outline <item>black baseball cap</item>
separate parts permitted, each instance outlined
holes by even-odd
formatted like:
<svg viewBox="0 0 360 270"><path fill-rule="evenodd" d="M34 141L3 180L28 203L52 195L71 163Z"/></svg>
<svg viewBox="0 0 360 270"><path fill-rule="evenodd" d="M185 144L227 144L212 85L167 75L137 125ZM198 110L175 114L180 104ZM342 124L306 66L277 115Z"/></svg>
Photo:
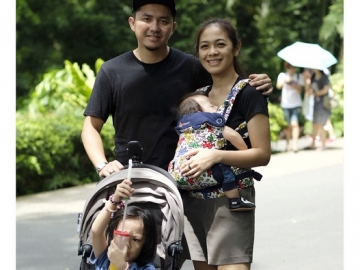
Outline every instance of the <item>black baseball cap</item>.
<svg viewBox="0 0 360 270"><path fill-rule="evenodd" d="M132 1L133 5L133 11L131 12L134 12L140 8L141 6L149 4L158 4L166 6L170 9L173 16L175 19L176 13L176 8L175 1L173 0L134 0Z"/></svg>

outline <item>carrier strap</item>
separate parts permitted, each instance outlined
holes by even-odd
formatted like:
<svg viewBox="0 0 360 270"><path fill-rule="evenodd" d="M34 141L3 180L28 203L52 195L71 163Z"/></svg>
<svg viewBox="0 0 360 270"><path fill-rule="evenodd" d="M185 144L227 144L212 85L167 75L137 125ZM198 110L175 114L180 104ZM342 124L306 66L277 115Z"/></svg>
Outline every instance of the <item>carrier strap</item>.
<svg viewBox="0 0 360 270"><path fill-rule="evenodd" d="M242 179L251 177L256 180L259 181L262 179L262 175L254 170L251 169L251 170L243 172L243 173L236 175L235 174L235 178L237 181Z"/></svg>
<svg viewBox="0 0 360 270"><path fill-rule="evenodd" d="M235 176L236 181L238 181L245 178L250 178L250 177L258 181L259 181L262 179L262 175L254 170L250 170ZM197 192L208 193L213 192L221 188L223 186L220 184L198 190L190 190L193 191ZM186 190L181 190L184 191ZM186 191L188 191L187 189Z"/></svg>
<svg viewBox="0 0 360 270"><path fill-rule="evenodd" d="M228 96L221 106L220 105L219 110L223 110L222 114L226 122L229 115L232 109L233 104L235 99L237 95L247 84L250 80L248 79L242 79L235 83L230 92ZM197 91L208 94L208 93L210 89L210 85L209 85L196 90Z"/></svg>

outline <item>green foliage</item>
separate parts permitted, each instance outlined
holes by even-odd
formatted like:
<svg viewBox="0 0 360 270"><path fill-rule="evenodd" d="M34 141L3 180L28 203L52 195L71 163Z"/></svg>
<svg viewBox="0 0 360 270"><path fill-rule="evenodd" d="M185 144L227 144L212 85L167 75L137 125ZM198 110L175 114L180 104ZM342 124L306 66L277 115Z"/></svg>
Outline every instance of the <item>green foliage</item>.
<svg viewBox="0 0 360 270"><path fill-rule="evenodd" d="M81 70L78 65L65 60L65 69L45 73L43 81L39 83L32 94L28 107L18 110L16 116L16 171L17 195L22 195L98 181L98 177L84 149L80 136L84 119L83 112L90 94L94 80L94 72L85 64ZM105 145L105 154L113 160L113 130L111 118L103 127L102 138ZM99 69L104 60L98 59L96 65Z"/></svg>
<svg viewBox="0 0 360 270"><path fill-rule="evenodd" d="M96 181L98 177L86 154L80 138L81 130L84 118L82 114L89 98L96 74L104 61L137 47L137 41L127 21L131 13L131 1L93 0L71 0L55 1L17 0L16 5L16 66L17 124L17 195L25 194ZM283 69L282 60L276 55L278 51L296 41L316 43L331 51L338 59L339 63L333 66L331 80L334 90L340 97L340 106L332 111L331 118L335 131L340 137L343 133L343 0L271 0L177 0L178 14L176 18L178 25L168 44L187 53L193 53L196 31L203 21L212 17L225 17L231 19L237 28L242 41L241 62L248 73L267 73L275 86L277 76ZM286 125L278 99L281 91L274 90L269 99L269 106L271 137L272 142L278 140L280 132ZM113 160L113 135L112 118L105 123L101 133L107 157ZM304 133L311 132L311 123L304 122ZM94 66L87 65L96 61Z"/></svg>
<svg viewBox="0 0 360 270"><path fill-rule="evenodd" d="M29 93L42 79L42 74L52 70L62 68L64 59L79 63L80 67L83 63L93 63L99 57L106 60L116 56L122 52L132 49L136 44L136 40L128 24L127 20L131 12L130 2L107 0L86 0L74 1L70 0L56 1L18 0L16 8L16 66L17 70L16 77L16 86L18 102L27 97Z"/></svg>
<svg viewBox="0 0 360 270"><path fill-rule="evenodd" d="M59 110L66 111L72 108L83 108L85 107L90 96L95 79L95 75L94 73L87 64L83 64L82 70L77 63L72 64L69 60L65 60L65 68L61 70L53 70L44 74L43 79L35 88L35 91L31 94L29 108L30 113L40 112L43 113L54 110L61 111Z"/></svg>
<svg viewBox="0 0 360 270"><path fill-rule="evenodd" d="M321 39L326 40L336 36L338 33L342 39L343 38L344 32L343 28L344 24L343 18L344 14L344 11L343 0L334 0L333 4L329 7L329 12L324 18L323 23L320 29L319 35Z"/></svg>
<svg viewBox="0 0 360 270"><path fill-rule="evenodd" d="M55 1L18 0L16 10L16 24L17 30L16 51L17 72L16 76L17 94L17 102L21 102L42 79L41 75L54 69L62 69L63 59L78 63L81 67L85 63L92 63L98 58L106 60L133 49L137 46L136 38L127 21L131 13L131 1L93 0L71 1L73 0ZM331 35L321 39L325 48L329 49L340 56L341 46L333 26L336 18L336 31L341 34L342 18L338 16L343 8L343 0L290 0L286 1L278 0L267 1L257 0L177 0L178 14L176 18L178 25L169 42L171 46L189 53L193 53L195 31L204 20L217 16L230 18L236 26L243 43L242 54L243 64L249 73L265 73L274 79L282 69L282 61L275 55L280 49L298 40L306 42L319 43L319 27L325 28L324 33L330 33L325 29L331 29ZM277 98L275 94L270 97L271 102L276 102Z"/></svg>
<svg viewBox="0 0 360 270"><path fill-rule="evenodd" d="M18 112L16 116L16 146L17 150L16 163L16 191L17 195L28 194L86 183L94 181L96 175L88 169L93 166L90 164L80 140L80 133L83 116L79 112L59 114L52 113L37 116L36 118L30 117L24 112Z"/></svg>
<svg viewBox="0 0 360 270"><path fill-rule="evenodd" d="M98 177L84 149L80 136L82 126L84 119L83 110L78 109L71 112L73 113L53 113L39 114L36 118L28 116L26 112L18 112L16 116L16 196L29 194L88 183L98 181ZM113 138L113 130L110 124L105 124L102 137L106 145L110 146ZM108 147L106 151L107 156L113 157L112 149Z"/></svg>
<svg viewBox="0 0 360 270"><path fill-rule="evenodd" d="M331 74L330 79L332 89L339 99L339 106L332 110L330 118L333 125L334 131L337 137L342 137L344 134L344 80L343 73L336 73L332 75Z"/></svg>
<svg viewBox="0 0 360 270"><path fill-rule="evenodd" d="M175 3L177 3L178 14L176 19L177 23L177 28L173 35L169 41L169 44L174 47L185 52L193 54L194 50L196 30L200 25L204 21L209 18L218 16L222 13L222 17L235 18L234 14L230 8L226 7L231 3L227 3L230 1L222 0L194 0L190 1L186 0L179 0Z"/></svg>
<svg viewBox="0 0 360 270"><path fill-rule="evenodd" d="M287 124L284 117L283 112L279 105L277 104L273 104L269 101L268 108L269 112L270 128L271 141L278 141L280 132L285 128Z"/></svg>
<svg viewBox="0 0 360 270"><path fill-rule="evenodd" d="M104 62L104 60L99 58L98 58L95 63L95 69L96 73L98 73L101 67L101 66Z"/></svg>

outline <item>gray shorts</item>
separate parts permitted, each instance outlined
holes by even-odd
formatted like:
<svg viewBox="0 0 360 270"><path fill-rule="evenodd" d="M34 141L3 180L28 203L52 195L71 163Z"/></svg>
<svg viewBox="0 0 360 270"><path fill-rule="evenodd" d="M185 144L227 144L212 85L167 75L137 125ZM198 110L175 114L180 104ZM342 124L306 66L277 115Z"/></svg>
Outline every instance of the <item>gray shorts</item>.
<svg viewBox="0 0 360 270"><path fill-rule="evenodd" d="M255 221L255 210L231 212L228 207L229 202L226 196L214 199L198 199L190 197L186 191L182 196L184 208L184 225L183 250L181 257L185 259L190 259L194 261L206 261L211 265L220 265L246 263L252 263L253 252ZM255 188L253 186L240 190L240 195L251 202L255 203Z"/></svg>

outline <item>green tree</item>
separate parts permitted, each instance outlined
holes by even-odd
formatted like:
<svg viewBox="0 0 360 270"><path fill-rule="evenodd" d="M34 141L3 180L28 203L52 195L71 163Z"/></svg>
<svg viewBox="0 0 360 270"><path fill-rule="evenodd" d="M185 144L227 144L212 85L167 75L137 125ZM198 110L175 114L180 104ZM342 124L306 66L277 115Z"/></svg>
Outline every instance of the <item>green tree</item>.
<svg viewBox="0 0 360 270"><path fill-rule="evenodd" d="M84 118L83 113L95 79L95 72L84 64L81 69L78 64L66 60L64 69L51 71L45 74L43 80L36 86L29 103L16 113L16 189L17 195L29 194L49 190L77 185L97 181L98 177L85 151L81 141L80 135ZM113 132L112 121L110 118L103 127L102 137L105 145L106 156L113 159ZM99 69L104 60L98 59L95 66Z"/></svg>
<svg viewBox="0 0 360 270"><path fill-rule="evenodd" d="M98 58L106 60L136 47L136 40L133 33L129 27L127 20L131 12L131 2L104 0L66 0L59 2L46 0L41 2L34 0L18 0L16 9L17 57L16 61L17 65L16 83L17 95L17 106L22 107L22 101L42 79L42 74L54 69L61 69L64 59L81 64L92 63ZM193 53L195 32L201 22L209 18L217 16L231 18L237 27L243 42L243 63L249 73L267 73L272 78L276 78L277 73L282 69L281 61L276 55L277 51L297 40L316 43L319 41L319 30L323 18L329 11L330 0L290 0L286 1L274 0L177 0L178 13L177 17L178 27L170 40L170 45L186 52Z"/></svg>
<svg viewBox="0 0 360 270"><path fill-rule="evenodd" d="M320 40L321 40L323 45L332 51L337 51L337 58L340 64L336 65L338 72L343 72L343 62L344 44L343 46L344 30L343 28L344 24L344 6L343 0L334 0L332 5L329 8L329 12L324 18L319 33Z"/></svg>
<svg viewBox="0 0 360 270"><path fill-rule="evenodd" d="M103 61L136 47L136 40L128 24L127 19L131 13L131 2L103 0L65 0L61 2L26 0L18 0L16 9L17 59L17 113L16 117L17 177L17 195L31 193L94 181L98 179L82 145L80 134L84 118L82 114L90 95L95 76ZM343 126L343 74L342 70L343 48L343 0L290 0L286 1L274 0L177 0L178 14L176 19L178 26L168 45L193 54L195 31L203 21L212 17L225 17L231 19L238 31L243 43L241 61L248 73L268 73L274 84L278 73L282 71L282 61L276 54L282 48L298 40L313 43L318 43L338 56L339 64L333 67L331 79L333 89L340 97L340 106L332 111L331 118L336 131L342 134ZM271 127L271 140L276 141L285 123L277 98L280 92L275 90L270 97L269 108ZM111 118L104 125L102 133L106 154L111 160L113 155L113 130Z"/></svg>
<svg viewBox="0 0 360 270"><path fill-rule="evenodd" d="M16 76L17 106L22 107L22 101L41 80L42 74L54 69L61 69L64 59L81 64L88 63L93 63L98 57L106 60L134 47L135 43L135 38L128 26L127 19L131 11L130 6L126 5L122 1L100 0L73 0L56 1L18 0L16 8L16 65L17 71Z"/></svg>

